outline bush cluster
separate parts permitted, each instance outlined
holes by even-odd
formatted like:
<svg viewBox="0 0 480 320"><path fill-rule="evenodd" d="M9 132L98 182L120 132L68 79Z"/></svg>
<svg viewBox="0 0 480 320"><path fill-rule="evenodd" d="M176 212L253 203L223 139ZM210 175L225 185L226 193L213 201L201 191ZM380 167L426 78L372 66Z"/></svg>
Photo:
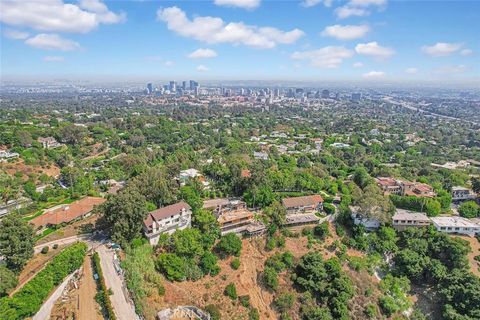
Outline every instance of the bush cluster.
<svg viewBox="0 0 480 320"><path fill-rule="evenodd" d="M59 254L42 270L38 274L16 293L11 297L5 297L0 300L0 319L5 320L10 320L23 319L32 316L37 312L52 290L63 281L65 277L77 269L82 265L88 246L84 243L77 243L66 248Z"/></svg>
<svg viewBox="0 0 480 320"><path fill-rule="evenodd" d="M101 267L99 254L96 251L93 256L94 267L96 272L98 275L98 292L96 298L97 301L102 307L105 311L106 316L111 320L115 320L116 318L109 296L109 291L106 286L105 281Z"/></svg>

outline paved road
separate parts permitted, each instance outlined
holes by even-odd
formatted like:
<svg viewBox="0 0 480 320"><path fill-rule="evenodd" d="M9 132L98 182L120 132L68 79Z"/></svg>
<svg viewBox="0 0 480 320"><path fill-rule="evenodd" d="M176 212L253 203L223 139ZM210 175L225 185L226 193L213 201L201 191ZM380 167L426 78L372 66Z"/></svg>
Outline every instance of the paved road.
<svg viewBox="0 0 480 320"><path fill-rule="evenodd" d="M53 293L41 307L40 309L35 316L32 317L32 320L46 320L50 318L50 315L52 310L55 303L61 296L63 291L70 280L77 271L75 271L67 277L64 280L61 285L57 287Z"/></svg>
<svg viewBox="0 0 480 320"><path fill-rule="evenodd" d="M36 254L40 253L43 247L48 246L51 250L53 246L53 245L57 244L58 245L66 245L74 243L78 241L81 241L89 239L89 235L77 235L69 237L60 239L45 243L34 247L34 254Z"/></svg>
<svg viewBox="0 0 480 320"><path fill-rule="evenodd" d="M111 301L116 315L118 320L132 320L139 319L135 312L134 307L126 297L122 288L123 286L123 282L122 278L118 275L114 267L113 262L113 251L106 248L105 245L98 246L96 251L99 253L102 270L104 275L107 288L109 288L113 291L113 295L110 296Z"/></svg>

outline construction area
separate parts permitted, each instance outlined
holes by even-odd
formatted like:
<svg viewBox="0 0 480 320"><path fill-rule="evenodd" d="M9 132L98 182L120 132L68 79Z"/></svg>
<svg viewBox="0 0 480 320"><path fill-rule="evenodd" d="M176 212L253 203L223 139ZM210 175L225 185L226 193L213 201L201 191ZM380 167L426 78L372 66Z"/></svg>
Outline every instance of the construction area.
<svg viewBox="0 0 480 320"><path fill-rule="evenodd" d="M84 261L83 265L79 272L69 281L58 300L54 304L50 317L51 320L63 320L67 319L84 320L102 320L103 317L100 311L98 303L95 300L95 296L97 292L95 280L94 280L91 262L91 257L87 256Z"/></svg>

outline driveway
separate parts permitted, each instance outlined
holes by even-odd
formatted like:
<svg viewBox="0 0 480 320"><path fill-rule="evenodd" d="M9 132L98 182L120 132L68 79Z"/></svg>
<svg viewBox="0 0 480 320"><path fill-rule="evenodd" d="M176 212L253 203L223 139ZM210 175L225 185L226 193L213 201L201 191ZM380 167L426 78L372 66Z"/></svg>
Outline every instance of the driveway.
<svg viewBox="0 0 480 320"><path fill-rule="evenodd" d="M99 253L101 265L107 288L111 289L114 293L110 297L117 319L122 320L132 320L139 319L135 312L133 304L127 298L124 293L123 286L123 278L117 274L113 264L113 251L106 248L105 245L99 245L96 250Z"/></svg>

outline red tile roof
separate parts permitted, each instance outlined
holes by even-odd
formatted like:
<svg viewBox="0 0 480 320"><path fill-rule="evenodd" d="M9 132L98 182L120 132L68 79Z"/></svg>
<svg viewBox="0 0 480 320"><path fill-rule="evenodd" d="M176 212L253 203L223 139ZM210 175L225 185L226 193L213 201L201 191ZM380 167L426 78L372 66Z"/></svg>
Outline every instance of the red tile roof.
<svg viewBox="0 0 480 320"><path fill-rule="evenodd" d="M46 212L30 221L35 227L46 225L55 225L71 221L77 218L85 215L91 212L95 206L99 205L106 201L104 198L96 197L87 197L80 200L74 202Z"/></svg>
<svg viewBox="0 0 480 320"><path fill-rule="evenodd" d="M282 201L283 205L288 208L298 207L303 206L318 205L318 204L323 202L323 198L319 195L313 195L309 196L304 196L298 197L284 198Z"/></svg>

